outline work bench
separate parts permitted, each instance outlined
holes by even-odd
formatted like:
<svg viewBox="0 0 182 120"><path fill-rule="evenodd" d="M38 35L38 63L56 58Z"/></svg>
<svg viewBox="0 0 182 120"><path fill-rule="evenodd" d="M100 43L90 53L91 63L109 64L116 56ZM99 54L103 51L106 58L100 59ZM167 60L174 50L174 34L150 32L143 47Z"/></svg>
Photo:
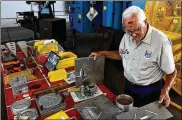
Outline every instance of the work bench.
<svg viewBox="0 0 182 120"><path fill-rule="evenodd" d="M41 85L40 88L36 89L36 88L31 89L30 88L28 93L17 95L18 96L14 97L12 91L11 86L5 83L4 79L2 80L4 88L5 102L6 105L5 105L7 112L7 118L8 120L12 120L13 119L15 115L12 112L10 108L11 104L13 104L15 101L20 100L24 98L29 98L31 100L31 104L30 108L35 108L37 111L38 113L38 109L37 106L35 102L35 97L33 94L33 92L38 91L36 90L47 88L53 86L58 85L65 82L66 81L62 80L55 82L50 82L48 76L48 72L44 67L44 62L46 61L47 57L45 56L33 56L33 54L30 48L28 48L28 57L26 57L19 47L20 46L16 46L17 50L17 57L19 58L23 58L23 59L25 62L25 70L32 70L34 75L36 76L36 80L28 81L28 86L30 87L34 85ZM77 103L74 102L70 94L69 96L65 98L66 106L63 110L64 110L66 114L70 117L74 117L77 119L82 119L81 115L80 115L74 107ZM106 93L108 98L114 103L115 101L116 95L109 90L104 84L99 84L98 87L104 93ZM180 111L175 108L171 106L167 109L174 115L174 118L171 119L181 119L181 111ZM67 89L67 88L74 87L74 84L70 84L69 86L60 90L61 93L68 90ZM42 117L41 118L40 113L38 119L41 120L51 115L51 114ZM74 70L74 67L72 67L65 69L68 71ZM1 63L2 71L3 69L3 64ZM5 76L6 75L2 74L4 78Z"/></svg>

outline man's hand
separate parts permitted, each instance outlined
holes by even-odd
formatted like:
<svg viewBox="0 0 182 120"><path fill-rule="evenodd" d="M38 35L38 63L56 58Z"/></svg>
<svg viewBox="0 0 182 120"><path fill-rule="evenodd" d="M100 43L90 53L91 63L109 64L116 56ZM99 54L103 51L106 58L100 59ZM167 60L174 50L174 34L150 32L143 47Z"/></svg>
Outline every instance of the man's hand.
<svg viewBox="0 0 182 120"><path fill-rule="evenodd" d="M165 102L165 107L168 107L170 103L169 91L165 89L162 89L159 101L159 103Z"/></svg>
<svg viewBox="0 0 182 120"><path fill-rule="evenodd" d="M168 107L170 102L169 92L171 88L175 83L176 73L177 75L177 71L175 68L175 71L173 73L169 74L166 75L166 77L165 84L161 92L160 99L159 98L159 103L165 102L165 107Z"/></svg>
<svg viewBox="0 0 182 120"><path fill-rule="evenodd" d="M98 52L93 52L88 56L91 57L93 56L94 57L94 61L95 60L102 55L103 54L101 54Z"/></svg>
<svg viewBox="0 0 182 120"><path fill-rule="evenodd" d="M99 57L103 55L105 57L110 59L119 60L121 59L121 57L119 53L119 51L99 51L97 52L92 52L89 56L89 57L93 56L94 57L94 61L95 60Z"/></svg>

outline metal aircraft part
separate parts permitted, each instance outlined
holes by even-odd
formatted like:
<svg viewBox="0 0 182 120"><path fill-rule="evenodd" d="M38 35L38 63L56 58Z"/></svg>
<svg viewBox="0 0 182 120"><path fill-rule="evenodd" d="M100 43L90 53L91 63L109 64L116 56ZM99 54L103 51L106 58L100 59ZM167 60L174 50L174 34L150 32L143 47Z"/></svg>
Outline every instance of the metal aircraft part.
<svg viewBox="0 0 182 120"><path fill-rule="evenodd" d="M66 102L65 104L63 97L58 93L49 93L44 95L43 95L39 97L36 97L35 100L38 108L41 115L41 116L56 112L62 109L66 106Z"/></svg>
<svg viewBox="0 0 182 120"><path fill-rule="evenodd" d="M34 108L29 108L31 109L27 109L23 111L19 112L17 116L18 116L18 119L21 119L21 116L28 116L28 120L36 120L38 116L37 110Z"/></svg>
<svg viewBox="0 0 182 120"><path fill-rule="evenodd" d="M125 113L122 113L119 115L115 117L120 120L121 119L167 119L173 117L173 116L163 105L158 103L158 101L156 101L154 102L149 104L142 107L131 110L130 111Z"/></svg>
<svg viewBox="0 0 182 120"><path fill-rule="evenodd" d="M102 82L104 78L104 72L105 58L106 57L102 56L100 57L96 60L95 61L93 57L77 58L75 61L75 77L76 75L75 83L77 87L80 87L82 85L87 85L91 84L102 83Z"/></svg>
<svg viewBox="0 0 182 120"><path fill-rule="evenodd" d="M26 57L28 57L27 47L28 47L25 41L18 41L17 43L19 46L21 50L22 50Z"/></svg>
<svg viewBox="0 0 182 120"><path fill-rule="evenodd" d="M84 120L85 119L111 119L112 117L117 115L121 113L122 111L115 105L110 101L109 100L108 98L102 95L98 96L94 98L92 98L86 101L84 101L75 105L75 107L79 113L80 113Z"/></svg>
<svg viewBox="0 0 182 120"><path fill-rule="evenodd" d="M16 56L16 46L15 42L10 42L5 44L7 45L7 46L12 53Z"/></svg>
<svg viewBox="0 0 182 120"><path fill-rule="evenodd" d="M19 94L25 93L28 92L28 87L27 80L25 76L20 76L18 77L12 78L10 79L13 95L13 96Z"/></svg>

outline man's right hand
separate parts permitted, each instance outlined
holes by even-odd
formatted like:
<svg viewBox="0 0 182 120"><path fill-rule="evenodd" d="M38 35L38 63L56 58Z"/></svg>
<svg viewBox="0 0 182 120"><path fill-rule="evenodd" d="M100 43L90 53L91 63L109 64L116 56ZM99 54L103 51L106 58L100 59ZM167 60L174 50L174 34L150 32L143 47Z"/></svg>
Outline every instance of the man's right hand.
<svg viewBox="0 0 182 120"><path fill-rule="evenodd" d="M88 56L90 57L94 57L94 61L95 60L102 55L100 52L93 52Z"/></svg>

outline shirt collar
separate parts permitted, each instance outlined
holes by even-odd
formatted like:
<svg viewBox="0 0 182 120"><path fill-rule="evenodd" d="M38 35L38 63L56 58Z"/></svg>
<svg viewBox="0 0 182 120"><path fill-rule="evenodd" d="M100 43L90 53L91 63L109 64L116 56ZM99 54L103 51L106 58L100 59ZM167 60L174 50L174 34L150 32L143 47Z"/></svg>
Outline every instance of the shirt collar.
<svg viewBox="0 0 182 120"><path fill-rule="evenodd" d="M148 44L152 43L151 42L151 38L152 30L152 26L148 24L148 30L146 36L141 40L144 42Z"/></svg>

